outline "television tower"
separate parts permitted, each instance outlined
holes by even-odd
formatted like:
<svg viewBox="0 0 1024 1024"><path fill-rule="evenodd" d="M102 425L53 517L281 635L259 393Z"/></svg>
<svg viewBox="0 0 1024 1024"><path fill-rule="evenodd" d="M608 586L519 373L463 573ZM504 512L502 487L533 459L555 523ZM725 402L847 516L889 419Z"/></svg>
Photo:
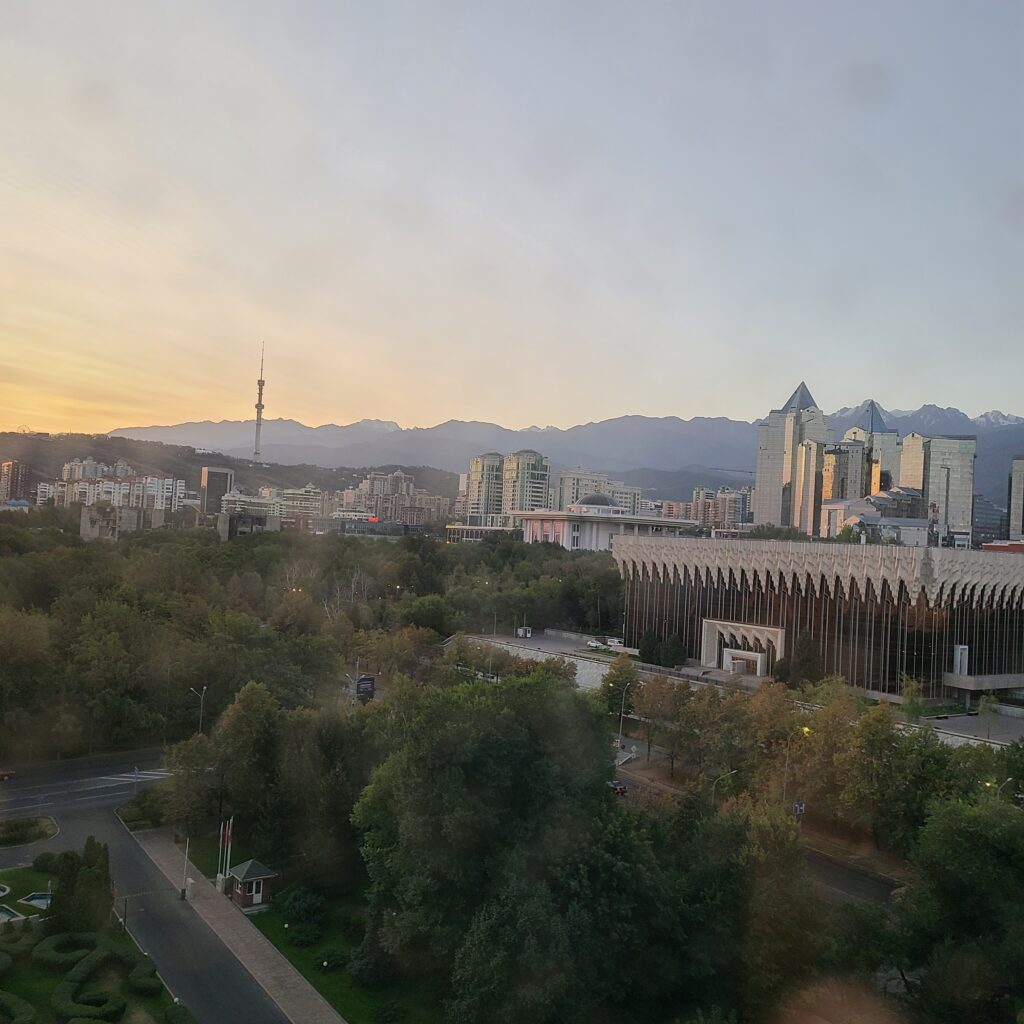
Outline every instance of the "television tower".
<svg viewBox="0 0 1024 1024"><path fill-rule="evenodd" d="M261 364L258 382L257 380L258 392L257 401L255 406L256 414L255 437L253 461L260 461L260 442L262 422L262 418L264 406L263 401L263 394L265 383L263 374L265 343L261 343Z"/></svg>

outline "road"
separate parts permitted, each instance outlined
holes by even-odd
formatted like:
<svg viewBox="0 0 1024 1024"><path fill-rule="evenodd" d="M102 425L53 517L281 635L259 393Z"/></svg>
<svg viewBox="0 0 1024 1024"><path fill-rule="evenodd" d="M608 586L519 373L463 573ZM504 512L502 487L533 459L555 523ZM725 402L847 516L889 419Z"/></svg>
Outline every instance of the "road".
<svg viewBox="0 0 1024 1024"><path fill-rule="evenodd" d="M81 849L88 834L108 844L118 912L123 914L126 897L128 926L143 950L152 956L169 990L191 1010L200 1024L244 1021L248 1024L287 1024L286 1018L247 971L170 884L119 821L113 810L148 780L160 777L161 750L105 755L19 769L15 778L0 785L0 819L40 814L51 814L61 830L57 837L23 847L0 850L0 869L27 863L41 850Z"/></svg>

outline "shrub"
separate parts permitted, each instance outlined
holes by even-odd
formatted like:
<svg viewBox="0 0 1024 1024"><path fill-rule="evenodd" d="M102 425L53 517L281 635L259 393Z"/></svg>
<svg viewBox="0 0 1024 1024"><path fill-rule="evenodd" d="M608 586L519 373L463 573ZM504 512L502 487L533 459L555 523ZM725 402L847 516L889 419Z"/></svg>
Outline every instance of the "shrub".
<svg viewBox="0 0 1024 1024"><path fill-rule="evenodd" d="M116 1021L123 1015L128 1003L119 993L89 992L78 998L78 991L88 978L116 954L111 949L94 949L71 968L54 990L51 999L51 1006L58 1016L67 1020L72 1019Z"/></svg>
<svg viewBox="0 0 1024 1024"><path fill-rule="evenodd" d="M91 950L95 950L97 943L96 933L88 932L86 933L60 933L47 937L35 945L32 954L32 964L46 967L67 968L82 961Z"/></svg>
<svg viewBox="0 0 1024 1024"><path fill-rule="evenodd" d="M0 932L0 950L12 956L17 957L32 950L41 938L41 932L34 928L31 921L26 918L22 925L20 933L4 934Z"/></svg>
<svg viewBox="0 0 1024 1024"><path fill-rule="evenodd" d="M292 944L297 947L303 948L313 945L321 939L322 935L322 929L319 924L303 923L295 926L289 930L289 937Z"/></svg>
<svg viewBox="0 0 1024 1024"><path fill-rule="evenodd" d="M135 965L130 972L127 979L129 987L135 992L142 995L159 995L163 989L163 985L155 972L155 965L150 957L140 954L132 953L130 958L124 957L126 962L134 962Z"/></svg>
<svg viewBox="0 0 1024 1024"><path fill-rule="evenodd" d="M3 924L2 935L7 936L15 934L15 929L14 922L9 919Z"/></svg>
<svg viewBox="0 0 1024 1024"><path fill-rule="evenodd" d="M46 873L54 873L54 862L57 855L52 852L42 852L35 857L32 862L33 869L39 872Z"/></svg>
<svg viewBox="0 0 1024 1024"><path fill-rule="evenodd" d="M353 943L358 943L362 939L365 929L365 919L360 912L352 910L342 912L339 916L339 922L342 933L346 939Z"/></svg>
<svg viewBox="0 0 1024 1024"><path fill-rule="evenodd" d="M0 975L6 972L11 966L13 962L12 958L7 952L0 952Z"/></svg>
<svg viewBox="0 0 1024 1024"><path fill-rule="evenodd" d="M8 992L0 991L0 1015L11 1024L35 1024L37 1017L36 1010L28 1003L22 999Z"/></svg>
<svg viewBox="0 0 1024 1024"><path fill-rule="evenodd" d="M348 955L344 950L337 948L333 948L325 951L322 955L317 957L317 969L324 973L330 973L344 968L348 960Z"/></svg>
<svg viewBox="0 0 1024 1024"><path fill-rule="evenodd" d="M318 925L322 922L325 911L325 901L323 895L302 886L288 889L274 897L275 907L287 921L297 924L311 924Z"/></svg>

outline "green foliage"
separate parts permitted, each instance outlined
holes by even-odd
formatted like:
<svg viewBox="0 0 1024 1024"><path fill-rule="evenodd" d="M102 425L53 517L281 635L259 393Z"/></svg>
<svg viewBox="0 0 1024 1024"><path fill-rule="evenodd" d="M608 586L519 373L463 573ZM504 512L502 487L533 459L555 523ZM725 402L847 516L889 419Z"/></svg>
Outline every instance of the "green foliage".
<svg viewBox="0 0 1024 1024"><path fill-rule="evenodd" d="M37 1017L36 1011L28 1002L11 993L0 990L0 1014L8 1024L35 1024Z"/></svg>
<svg viewBox="0 0 1024 1024"><path fill-rule="evenodd" d="M276 894L274 898L275 908L289 924L322 924L325 912L325 901L323 895L301 886L297 886Z"/></svg>
<svg viewBox="0 0 1024 1024"><path fill-rule="evenodd" d="M640 661L647 664L658 664L657 660L658 641L656 635L652 632L648 631L643 634L638 643L638 649Z"/></svg>
<svg viewBox="0 0 1024 1024"><path fill-rule="evenodd" d="M657 645L655 655L657 664L666 667L673 668L683 664L687 657L687 651L682 641L678 635L672 635Z"/></svg>
<svg viewBox="0 0 1024 1024"><path fill-rule="evenodd" d="M88 836L82 856L68 850L60 854L52 861L52 868L57 878L49 909L45 917L47 931L51 933L80 933L101 929L108 923L112 906L112 887L109 869L109 854L106 845L95 841L94 837Z"/></svg>
<svg viewBox="0 0 1024 1024"><path fill-rule="evenodd" d="M626 713L632 712L640 679L638 671L633 662L626 654L620 654L612 662L602 681L599 693L602 702L609 712L617 716L624 709Z"/></svg>
<svg viewBox="0 0 1024 1024"><path fill-rule="evenodd" d="M105 948L95 948L73 966L55 988L51 997L51 1006L56 1014L63 1019L70 1019L116 1021L124 1014L127 1004L125 998L118 993L97 993L95 998L90 994L80 995L80 990L93 974L117 955L112 950Z"/></svg>
<svg viewBox="0 0 1024 1024"><path fill-rule="evenodd" d="M65 969L85 958L88 953L96 949L97 937L94 931L84 933L59 933L50 935L38 942L32 952L32 961L34 965Z"/></svg>

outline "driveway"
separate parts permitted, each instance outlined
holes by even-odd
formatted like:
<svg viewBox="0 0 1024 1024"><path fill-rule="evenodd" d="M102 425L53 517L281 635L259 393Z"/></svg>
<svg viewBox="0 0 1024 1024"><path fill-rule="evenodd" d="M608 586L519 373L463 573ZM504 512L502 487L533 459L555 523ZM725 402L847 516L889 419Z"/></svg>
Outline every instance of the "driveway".
<svg viewBox="0 0 1024 1024"><path fill-rule="evenodd" d="M158 970L173 995L189 1008L200 1024L288 1024L285 1017L253 978L156 867L115 815L114 809L131 796L135 788L160 776L161 751L150 750L95 757L19 769L16 777L0 786L0 819L47 813L56 820L61 832L55 838L20 847L0 850L0 868L29 863L41 850L81 849L88 834L108 844L118 912L123 914L127 898L127 925L143 950L154 958Z"/></svg>

